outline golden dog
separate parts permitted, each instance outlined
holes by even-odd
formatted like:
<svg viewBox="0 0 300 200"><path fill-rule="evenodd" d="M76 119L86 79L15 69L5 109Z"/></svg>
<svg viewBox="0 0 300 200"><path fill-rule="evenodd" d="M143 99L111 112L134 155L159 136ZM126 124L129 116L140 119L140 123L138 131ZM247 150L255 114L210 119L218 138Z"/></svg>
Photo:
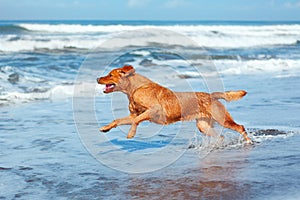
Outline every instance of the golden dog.
<svg viewBox="0 0 300 200"><path fill-rule="evenodd" d="M247 136L244 126L236 123L234 121L222 103L217 99L223 99L227 101L238 100L247 94L244 90L235 91L207 93L201 92L174 92L169 89L158 84L141 75L135 73L135 69L131 65L126 65L121 68L114 69L106 76L98 78L97 79L98 84L105 84L104 94L119 91L125 93L129 100L129 107L130 115L126 117L114 120L113 122L108 125L102 127L99 131L106 132L120 125L132 125L126 138L132 138L135 136L137 127L142 121L148 120L156 123L165 125L179 121L196 120L196 124L199 130L203 133L210 136L215 136L217 135L213 128L213 124L216 122L225 127L237 131L243 136L247 143L252 143L251 139Z"/></svg>

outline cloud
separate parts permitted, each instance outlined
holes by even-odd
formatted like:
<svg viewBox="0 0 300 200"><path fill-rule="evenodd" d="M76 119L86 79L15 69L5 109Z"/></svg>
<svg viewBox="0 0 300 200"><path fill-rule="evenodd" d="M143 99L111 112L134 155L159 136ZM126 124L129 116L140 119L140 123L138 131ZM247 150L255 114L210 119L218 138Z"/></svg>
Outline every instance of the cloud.
<svg viewBox="0 0 300 200"><path fill-rule="evenodd" d="M300 8L300 1L292 2L289 1L287 2L283 5L287 8Z"/></svg>
<svg viewBox="0 0 300 200"><path fill-rule="evenodd" d="M186 4L186 2L181 0L167 0L165 4L166 7L170 8L174 8L182 6Z"/></svg>
<svg viewBox="0 0 300 200"><path fill-rule="evenodd" d="M128 0L127 3L128 6L131 7L142 7L149 3L149 0Z"/></svg>
<svg viewBox="0 0 300 200"><path fill-rule="evenodd" d="M160 0L162 1L154 0L127 0L127 6L132 8L136 7L139 8L149 6L157 5L157 6L161 5L166 8L178 8L184 6L190 5L191 4L184 0Z"/></svg>

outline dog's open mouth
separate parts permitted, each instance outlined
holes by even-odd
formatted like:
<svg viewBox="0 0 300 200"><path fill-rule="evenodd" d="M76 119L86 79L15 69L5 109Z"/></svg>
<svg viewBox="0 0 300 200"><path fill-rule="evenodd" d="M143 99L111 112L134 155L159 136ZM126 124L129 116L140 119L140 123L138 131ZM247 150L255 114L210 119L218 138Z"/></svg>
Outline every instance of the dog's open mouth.
<svg viewBox="0 0 300 200"><path fill-rule="evenodd" d="M115 87L115 84L106 84L103 92L106 93L114 92L113 91Z"/></svg>

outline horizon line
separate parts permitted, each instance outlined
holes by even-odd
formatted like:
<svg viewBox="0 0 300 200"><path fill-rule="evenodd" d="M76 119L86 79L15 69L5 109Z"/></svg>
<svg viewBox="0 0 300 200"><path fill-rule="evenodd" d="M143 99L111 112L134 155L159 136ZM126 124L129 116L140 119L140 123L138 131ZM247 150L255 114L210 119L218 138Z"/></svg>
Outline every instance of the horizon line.
<svg viewBox="0 0 300 200"><path fill-rule="evenodd" d="M131 21L136 22L147 21L166 22L300 22L300 20L254 20L246 19L248 20L242 19L244 20L230 19L220 19L222 20L210 19L201 20L195 19L189 19L185 20L179 19L180 20L172 19L168 19L164 20L158 19L143 19L139 20L135 19L0 19L0 21Z"/></svg>

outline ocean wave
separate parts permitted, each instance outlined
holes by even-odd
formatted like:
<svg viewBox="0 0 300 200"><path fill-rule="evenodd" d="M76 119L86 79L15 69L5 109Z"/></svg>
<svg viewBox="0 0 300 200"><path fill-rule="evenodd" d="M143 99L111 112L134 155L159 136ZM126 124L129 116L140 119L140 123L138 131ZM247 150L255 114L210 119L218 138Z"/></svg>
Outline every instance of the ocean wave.
<svg viewBox="0 0 300 200"><path fill-rule="evenodd" d="M299 74L300 68L300 60L288 59L277 59L271 58L273 59L257 60L258 59L242 61L244 60L215 60L214 63L218 70L220 74L236 74L234 75L241 74L252 74L271 73L275 73L279 74L284 73L285 75L289 74L296 75L294 74Z"/></svg>
<svg viewBox="0 0 300 200"><path fill-rule="evenodd" d="M56 50L73 49L71 48L80 49L89 49L94 48L102 43L105 39L101 36L88 37L80 35L72 36L46 36L24 35L20 36L12 34L13 35L8 35L0 37L1 46L0 47L0 51L6 52L29 51L33 51L41 49Z"/></svg>
<svg viewBox="0 0 300 200"><path fill-rule="evenodd" d="M120 38L120 44L115 43L110 46L102 46L103 43L110 40L111 36L96 36L92 37L70 36L60 37L58 36L54 37L54 36L42 39L35 37L30 36L25 37L13 35L5 37L0 37L0 51L5 52L31 51L46 50L67 50L71 49L78 50L82 49L89 50L99 48L107 50L117 50L121 48L129 48L133 46L140 47L149 46L153 46L169 48L174 47L174 45L181 46L182 42L180 41L172 41L170 42L166 41L162 42L161 38L156 38L152 37L149 43L138 43L139 38L137 38L133 45L122 46L124 43L128 44L127 38ZM278 46L282 46L297 45L297 39L292 37L288 38L278 38L274 37L262 38L249 37L223 38L217 38L202 36L198 36L189 38L196 42L190 46L186 46L183 48L192 49L197 48L220 49L236 49L243 48L264 47L268 47L270 48ZM161 42L154 42L159 41Z"/></svg>
<svg viewBox="0 0 300 200"><path fill-rule="evenodd" d="M53 86L50 89L41 87L42 88L36 88L28 92L15 91L3 92L0 95L0 105L5 105L21 103L26 103L34 101L45 100L57 101L67 99L74 97L75 94L77 98L78 97L86 97L87 95L91 95L93 94L79 93L74 92L74 90L75 84L59 84ZM95 88L96 91L102 91L102 87L94 83L90 83L84 82L86 83L79 83L79 88ZM92 95L102 95L102 93L96 93Z"/></svg>
<svg viewBox="0 0 300 200"><path fill-rule="evenodd" d="M186 33L190 33L190 35L201 33L205 33L209 35L228 35L265 36L276 35L282 36L289 35L299 35L300 25L295 24L293 25L263 25L259 26L227 25L163 25L158 26L150 25L136 25L138 26L130 25L92 25L70 24L37 24L24 23L15 25L27 30L41 32L64 33L102 33L100 32L108 33L115 32L130 31L140 29L149 29L155 28L166 29L172 31Z"/></svg>
<svg viewBox="0 0 300 200"><path fill-rule="evenodd" d="M51 100L64 99L72 96L73 94L73 86L59 85L45 92L32 92L28 93L20 92L8 92L7 94L1 95L0 96L0 104L6 105L4 104L19 103L24 103L32 101L43 100Z"/></svg>
<svg viewBox="0 0 300 200"><path fill-rule="evenodd" d="M199 72L191 71L192 66L197 66L201 73L203 73L207 76L215 76L216 72L225 75L243 75L254 74L271 73L277 77L292 77L299 76L300 68L300 57L290 58L282 58L265 54L250 55L246 56L220 55L207 56L203 55L198 56L193 59L186 60L178 55L170 55L165 52L151 52L143 50L144 51L137 51L137 55L142 54L145 56L143 57L135 57L135 65L146 67L153 66L164 66L166 65L171 66L178 71L180 77L185 78L194 78L200 76ZM135 52L131 53L131 54L135 55Z"/></svg>
<svg viewBox="0 0 300 200"><path fill-rule="evenodd" d="M215 76L216 72L223 75L240 75L261 74L265 74L269 73L270 76L273 75L277 78L295 77L299 77L300 67L300 60L282 59L271 59L267 60L248 60L244 61L238 60L215 60L211 62L216 66L216 71L212 71L210 72L206 70L205 72L205 76ZM180 77L187 78L196 78L201 75L197 72L186 71L181 73L180 72ZM198 63L202 63L204 61L200 60Z"/></svg>
<svg viewBox="0 0 300 200"><path fill-rule="evenodd" d="M27 24L18 24L17 26L21 27L27 30L38 32L59 33L66 33L70 34L79 33L110 33L115 32L126 31L135 30L141 28L146 28L151 26L140 26L120 25L91 25L71 24L31 24L25 23Z"/></svg>
<svg viewBox="0 0 300 200"><path fill-rule="evenodd" d="M16 25L0 25L0 33L5 34L11 34L22 33L30 31L24 27Z"/></svg>
<svg viewBox="0 0 300 200"><path fill-rule="evenodd" d="M6 105L14 103L20 103L33 101L40 100L45 100L64 99L72 96L74 84L71 78L73 77L70 71L65 72L61 72L56 70L52 71L49 71L49 68L40 66L36 67L20 67L5 65L7 66L0 66L0 105Z"/></svg>
<svg viewBox="0 0 300 200"><path fill-rule="evenodd" d="M154 36L150 34L148 37L150 41L157 42L161 42L166 45L182 44L181 41L171 40L173 41L164 40L160 40L160 37L164 37L164 30L168 30L178 34L182 34L195 42L195 46L200 46L206 48L241 48L284 45L299 45L300 25L269 25L253 26L231 25L167 25L156 26L150 25L91 25L69 24L34 24L24 23L20 24L0 27L0 32L6 33L0 36L0 51L32 51L38 49L65 49L69 48L88 49L93 49L100 46L103 42L107 41L111 38L116 38L122 40L128 40L133 38L123 38L120 33L139 30L156 29L162 32L161 36ZM145 35L135 36L135 41L142 40ZM30 34L21 34L22 31L30 32ZM139 44L142 45L150 45L148 44Z"/></svg>

